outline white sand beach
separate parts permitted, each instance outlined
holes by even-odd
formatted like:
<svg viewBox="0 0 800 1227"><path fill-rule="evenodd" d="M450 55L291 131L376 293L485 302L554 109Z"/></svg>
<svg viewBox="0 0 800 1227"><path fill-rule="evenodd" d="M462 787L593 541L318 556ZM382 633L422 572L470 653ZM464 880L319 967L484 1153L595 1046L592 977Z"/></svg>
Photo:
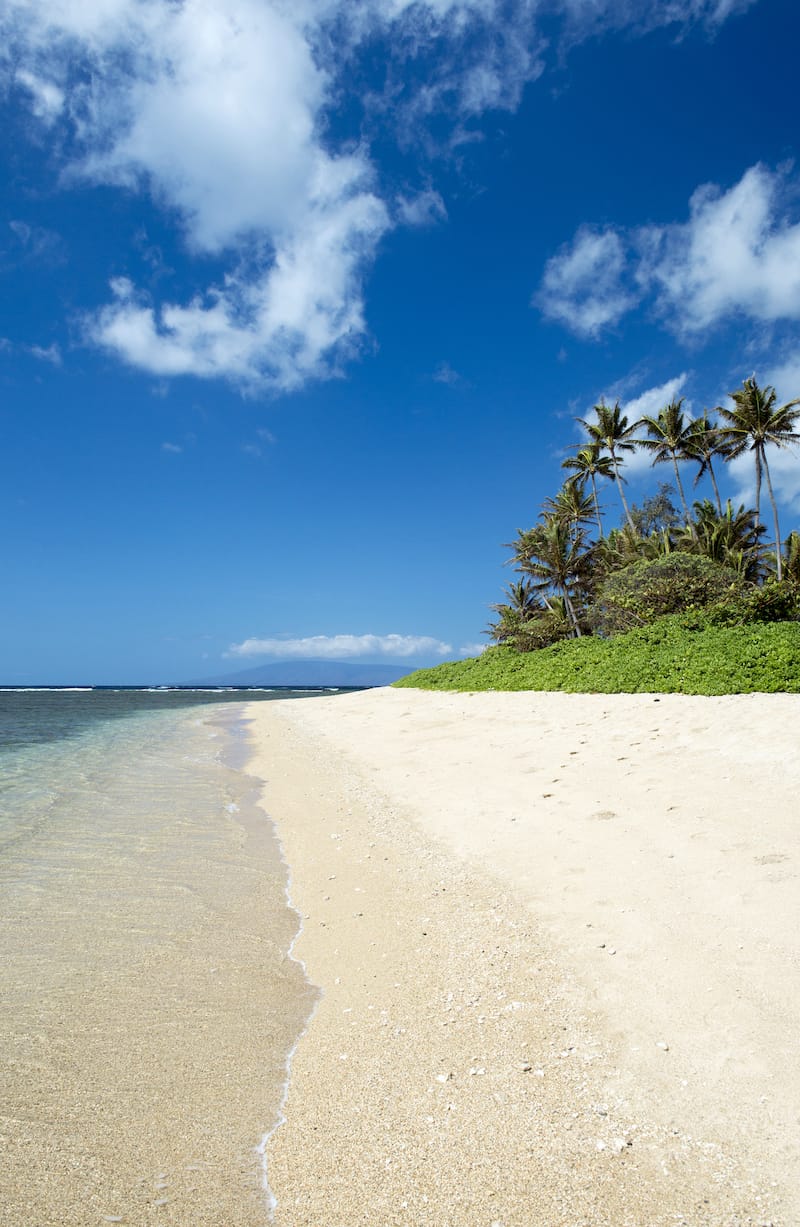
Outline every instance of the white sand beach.
<svg viewBox="0 0 800 1227"><path fill-rule="evenodd" d="M800 1110L798 953L800 949L798 696L594 696L534 693L464 695L381 690L251 706L255 774L264 780L263 805L277 824L304 928L295 950L323 997L293 1060L284 1124L274 1135L267 1156L278 1227L422 1227L660 1227L800 1224Z"/></svg>

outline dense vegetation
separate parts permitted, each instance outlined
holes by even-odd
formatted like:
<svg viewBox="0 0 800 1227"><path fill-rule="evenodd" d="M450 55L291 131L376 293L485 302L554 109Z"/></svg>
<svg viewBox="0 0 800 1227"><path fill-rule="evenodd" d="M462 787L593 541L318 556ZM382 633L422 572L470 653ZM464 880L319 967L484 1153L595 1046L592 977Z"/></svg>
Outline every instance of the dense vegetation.
<svg viewBox="0 0 800 1227"><path fill-rule="evenodd" d="M421 670L395 683L398 687L460 691L513 690L559 690L577 692L628 693L643 692L715 695L756 691L800 693L800 622L787 622L751 625L715 626L695 619L687 624L685 615L670 615L650 625L613 638L586 637L565 641L527 654L506 646L491 647L480 657Z"/></svg>
<svg viewBox="0 0 800 1227"><path fill-rule="evenodd" d="M580 421L586 437L562 465L569 475L555 496L546 500L538 521L509 544L518 578L509 585L488 632L495 645L480 658L417 672L397 684L446 689L553 689L595 691L673 691L712 694L800 689L800 533L793 530L782 540L767 450L789 448L800 440L800 398L779 406L773 387L760 387L753 376L729 396L732 406L689 420L680 400L670 402L658 414L630 422L619 405L597 404L592 419ZM653 465L670 464L676 485L663 484L639 506L629 505L624 489L625 457L639 448L650 454ZM754 463L755 507L722 502L718 481L726 463L750 452ZM603 480L615 485L623 512L622 525L605 532L598 487ZM714 497L688 504L683 475L688 464L695 468L694 482L708 476ZM772 532L761 521L762 489L765 484L771 509Z"/></svg>

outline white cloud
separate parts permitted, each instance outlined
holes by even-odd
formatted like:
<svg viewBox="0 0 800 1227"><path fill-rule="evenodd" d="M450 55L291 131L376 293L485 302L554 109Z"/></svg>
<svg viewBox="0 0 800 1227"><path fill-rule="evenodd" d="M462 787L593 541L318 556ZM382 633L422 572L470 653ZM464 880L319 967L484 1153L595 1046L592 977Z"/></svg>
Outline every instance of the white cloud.
<svg viewBox="0 0 800 1227"><path fill-rule="evenodd" d="M365 336L364 280L383 235L393 224L422 225L446 216L444 203L429 183L401 198L382 183L371 152L360 137L334 141L328 113L344 99L370 121L352 128L424 145L427 118L452 129L448 145L476 137L468 123L489 108L515 109L525 85L542 72L545 41L539 28L540 0L268 0L6 0L0 19L0 69L28 100L32 116L48 129L60 125L68 139L55 142L53 158L77 151L62 168L61 184L95 183L148 193L180 231L191 256L214 256L226 269L187 301L149 301L138 286L117 278L109 303L86 324L85 337L135 366L160 376L222 377L284 390L337 372ZM557 0L555 10L567 43L605 29L720 21L748 5L746 0L650 0ZM607 272L607 286L590 304L581 284L579 252L549 275L585 299L576 319L589 334L620 317L632 292L619 296L614 269L622 266L611 232L596 238L594 273ZM355 58L385 47L385 86L360 99L348 94Z"/></svg>
<svg viewBox="0 0 800 1227"><path fill-rule="evenodd" d="M59 345L55 341L46 347L34 344L28 344L21 342L14 342L7 338L0 338L0 351L11 353L19 352L23 353L54 366L62 366L62 357Z"/></svg>
<svg viewBox="0 0 800 1227"><path fill-rule="evenodd" d="M45 347L37 345L32 345L25 347L31 355L41 361L43 361L55 366L61 366L62 362L62 357L59 345L55 342Z"/></svg>
<svg viewBox="0 0 800 1227"><path fill-rule="evenodd" d="M632 420L646 416L656 416L670 402L679 398L689 375L684 372L662 384L649 388L634 398L623 403L624 413Z"/></svg>
<svg viewBox="0 0 800 1227"><path fill-rule="evenodd" d="M232 644L225 655L231 657L271 656L282 658L303 659L343 659L360 656L384 656L404 659L419 655L431 655L446 656L452 653L452 646L432 637L391 634L382 636L370 634L327 636L323 635L292 639L272 638L250 638L239 644Z"/></svg>
<svg viewBox="0 0 800 1227"><path fill-rule="evenodd" d="M443 361L438 364L433 373L432 378L435 382L444 384L451 387L456 386L464 382L463 377L447 361Z"/></svg>
<svg viewBox="0 0 800 1227"><path fill-rule="evenodd" d="M182 446L168 441L166 441L161 444L161 450L169 454L181 454L183 450Z"/></svg>
<svg viewBox="0 0 800 1227"><path fill-rule="evenodd" d="M658 307L684 332L700 331L735 313L760 321L800 318L800 224L788 220L785 176L758 165L750 168L738 183L726 192L711 184L699 187L690 200L690 220L683 224L648 227L642 234L645 257L640 267L640 275L654 286Z"/></svg>
<svg viewBox="0 0 800 1227"><path fill-rule="evenodd" d="M459 655L466 657L471 657L481 655L486 650L489 645L485 643L466 643L459 648Z"/></svg>
<svg viewBox="0 0 800 1227"><path fill-rule="evenodd" d="M534 297L534 302L547 318L564 324L575 332L590 337L597 336L603 329L613 325L636 304L638 295L625 282L626 260L624 245L618 233L611 229L597 230L585 225L579 229L573 240L548 260L539 290Z"/></svg>
<svg viewBox="0 0 800 1227"><path fill-rule="evenodd" d="M779 404L783 404L800 396L800 352L794 354L768 370L765 382L775 388Z"/></svg>
<svg viewBox="0 0 800 1227"><path fill-rule="evenodd" d="M412 197L398 196L396 203L396 208L398 216L403 223L410 226L423 227L432 225L447 218L447 210L441 195L435 191L428 189Z"/></svg>
<svg viewBox="0 0 800 1227"><path fill-rule="evenodd" d="M787 171L772 172L758 164L747 170L739 182L726 191L714 185L700 186L689 200L689 221L630 230L580 228L572 241L548 261L535 301L543 313L581 335L596 336L645 298L672 329L682 334L696 334L730 317L739 316L762 322L800 319L800 223L792 220L790 201L792 188Z"/></svg>
<svg viewBox="0 0 800 1227"><path fill-rule="evenodd" d="M32 96L32 108L34 115L46 123L50 123L54 121L62 110L64 102L64 92L51 81L44 80L32 72L21 68L17 73L16 79Z"/></svg>

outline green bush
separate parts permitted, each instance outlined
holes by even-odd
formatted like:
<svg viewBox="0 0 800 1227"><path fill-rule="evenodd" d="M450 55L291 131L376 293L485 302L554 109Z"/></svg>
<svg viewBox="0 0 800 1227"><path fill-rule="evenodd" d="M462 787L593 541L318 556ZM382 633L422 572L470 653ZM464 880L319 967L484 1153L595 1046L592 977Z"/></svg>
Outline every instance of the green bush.
<svg viewBox="0 0 800 1227"><path fill-rule="evenodd" d="M753 586L747 587L714 604L707 610L709 623L716 625L741 625L789 621L797 621L800 617L800 588L793 581L769 579L760 587Z"/></svg>
<svg viewBox="0 0 800 1227"><path fill-rule="evenodd" d="M600 634L613 635L646 625L665 615L695 609L701 609L739 592L739 579L734 571L701 555L674 552L654 559L639 560L608 576L601 588L595 610L595 621Z"/></svg>
<svg viewBox="0 0 800 1227"><path fill-rule="evenodd" d="M539 651L521 654L506 646L490 648L482 656L413 673L394 684L400 687L456 691L555 690L594 693L677 693L711 695L754 692L800 692L800 622L720 626L711 624L706 613L691 612L665 617L648 626L605 640L595 637L565 641Z"/></svg>

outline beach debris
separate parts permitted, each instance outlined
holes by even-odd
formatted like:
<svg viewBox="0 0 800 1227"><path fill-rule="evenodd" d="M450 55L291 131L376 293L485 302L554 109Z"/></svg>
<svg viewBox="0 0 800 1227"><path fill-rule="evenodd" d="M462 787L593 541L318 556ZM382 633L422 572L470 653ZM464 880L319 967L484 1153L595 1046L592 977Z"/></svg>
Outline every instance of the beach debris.
<svg viewBox="0 0 800 1227"><path fill-rule="evenodd" d="M527 1073L532 1071L532 1064L529 1062L522 1062L520 1065L520 1070Z"/></svg>
<svg viewBox="0 0 800 1227"><path fill-rule="evenodd" d="M663 1051L669 1051L669 1044L662 1040L656 1042L656 1046Z"/></svg>
<svg viewBox="0 0 800 1227"><path fill-rule="evenodd" d="M117 1215L103 1215L103 1222L115 1223L124 1222L123 1216Z"/></svg>
<svg viewBox="0 0 800 1227"><path fill-rule="evenodd" d="M437 1074L435 1077L437 1082L442 1083L446 1083L449 1081L454 1079L454 1073L447 1073L445 1074Z"/></svg>

